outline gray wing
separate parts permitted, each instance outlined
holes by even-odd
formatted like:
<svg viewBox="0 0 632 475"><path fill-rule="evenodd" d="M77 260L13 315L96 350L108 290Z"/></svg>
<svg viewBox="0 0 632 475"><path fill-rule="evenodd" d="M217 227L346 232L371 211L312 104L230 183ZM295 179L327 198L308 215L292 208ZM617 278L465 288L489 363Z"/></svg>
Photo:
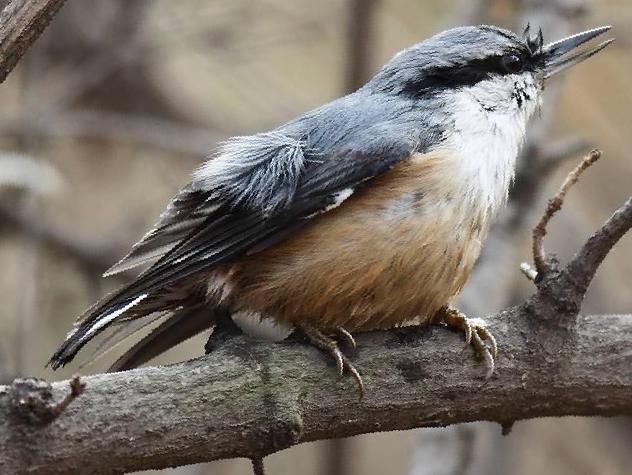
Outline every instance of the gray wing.
<svg viewBox="0 0 632 475"><path fill-rule="evenodd" d="M310 151L303 140L293 139L276 131L248 136L231 138L220 146L217 156L207 162L196 172L194 180L174 197L155 225L131 250L127 255L105 272L103 276L110 276L156 260L166 254L180 242L203 224L222 218L225 208L221 206L229 202L231 208L238 206L260 211L264 214L270 214L279 208L287 206L295 194L299 179L307 164Z"/></svg>
<svg viewBox="0 0 632 475"><path fill-rule="evenodd" d="M418 142L413 136L390 135L375 127L362 134L355 140L342 146L327 157L319 155L304 170L297 184L289 191L282 179L266 181L260 177L261 187L274 190L283 197L271 196L275 203L288 203L270 210L269 202L255 203L251 207L235 206L231 203L221 205L188 236L133 282L119 293L118 298L127 299L168 286L182 278L235 258L266 242L273 243L277 235L285 235L284 231L303 225L313 217L339 205L359 187L369 180L409 157L415 152Z"/></svg>
<svg viewBox="0 0 632 475"><path fill-rule="evenodd" d="M137 306L155 299L189 277L245 254L260 250L286 237L288 232L306 224L311 218L338 206L368 181L419 151L419 138L381 124L365 130L334 148L326 155L303 145L299 155L296 148L301 141L286 139L287 147L280 145L281 136L275 135L274 147L270 147L269 136L265 137L256 158L247 157L254 152L246 146L242 161L235 163L218 156L216 164L199 170L190 188L184 190L185 198L175 198L185 205L173 204L160 225L145 238L151 245L140 243L135 249L148 249L152 246L172 246L160 259L128 285L115 292L89 310L80 320L78 325L50 360L51 366L57 367L71 360L83 345L107 326L123 319ZM180 236L178 225L180 215L189 234L172 241L174 236ZM233 142L231 151L239 149L239 142Z"/></svg>
<svg viewBox="0 0 632 475"><path fill-rule="evenodd" d="M193 184L189 184L181 190L171 201L154 226L139 242L134 245L129 253L105 272L104 277L117 274L145 264L163 256L178 243L204 222L205 219L217 209L218 205L211 192L196 188Z"/></svg>

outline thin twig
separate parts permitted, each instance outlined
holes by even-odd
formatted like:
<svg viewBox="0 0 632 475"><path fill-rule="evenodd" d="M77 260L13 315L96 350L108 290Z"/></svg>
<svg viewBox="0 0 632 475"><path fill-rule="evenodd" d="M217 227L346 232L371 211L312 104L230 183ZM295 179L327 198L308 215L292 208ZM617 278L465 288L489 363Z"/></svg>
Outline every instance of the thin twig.
<svg viewBox="0 0 632 475"><path fill-rule="evenodd" d="M349 4L349 19L347 57L347 62L348 67L346 71L345 88L347 92L352 92L364 84L368 78L370 73L371 45L371 32L374 25L374 17L379 0L351 0Z"/></svg>
<svg viewBox="0 0 632 475"><path fill-rule="evenodd" d="M546 234L546 229L549 222L555 213L561 209L566 195L568 191L578 180L581 174L591 165L601 157L602 152L595 149L589 153L575 169L569 173L555 196L549 200L546 210L533 230L533 256L536 272L541 276L548 272L549 266L543 244L543 239Z"/></svg>
<svg viewBox="0 0 632 475"><path fill-rule="evenodd" d="M58 403L54 404L49 407L50 414L53 420L60 416L70 403L84 392L86 384L81 381L79 376L75 375L69 382L70 390L66 395L63 400Z"/></svg>
<svg viewBox="0 0 632 475"><path fill-rule="evenodd" d="M51 384L43 380L32 378L19 379L14 381L7 392L10 394L10 403L11 413L28 424L33 425L49 424L60 416L69 405L73 401L84 392L86 384L80 380L80 376L74 376L69 382L70 390L61 401L55 402L53 398L52 388Z"/></svg>

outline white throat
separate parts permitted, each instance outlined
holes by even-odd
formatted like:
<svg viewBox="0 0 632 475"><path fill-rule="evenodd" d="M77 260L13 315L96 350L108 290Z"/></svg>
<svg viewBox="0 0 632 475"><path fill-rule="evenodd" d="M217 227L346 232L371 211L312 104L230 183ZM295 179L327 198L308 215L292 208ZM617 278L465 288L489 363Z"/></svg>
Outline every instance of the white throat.
<svg viewBox="0 0 632 475"><path fill-rule="evenodd" d="M449 97L454 129L449 134L445 146L458 162L454 168L456 174L462 181L464 197L485 207L493 215L506 201L509 188L514 176L516 159L524 140L528 120L538 106L539 92L535 83L528 78L519 77L514 81L519 81L527 93L529 100L515 97L513 80L509 88L506 79L500 85L498 80L486 80L472 88L465 89L452 93Z"/></svg>

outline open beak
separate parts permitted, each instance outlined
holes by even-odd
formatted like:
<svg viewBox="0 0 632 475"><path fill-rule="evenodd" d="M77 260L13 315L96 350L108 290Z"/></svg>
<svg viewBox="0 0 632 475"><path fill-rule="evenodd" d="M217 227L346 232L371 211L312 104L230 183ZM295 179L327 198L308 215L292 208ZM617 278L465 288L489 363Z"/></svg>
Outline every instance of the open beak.
<svg viewBox="0 0 632 475"><path fill-rule="evenodd" d="M593 48L585 49L577 49L582 45L611 29L611 26L604 26L570 36L544 46L542 52L545 62L544 78L546 79L570 67L575 65L596 54L612 43L615 39L609 39L602 42Z"/></svg>

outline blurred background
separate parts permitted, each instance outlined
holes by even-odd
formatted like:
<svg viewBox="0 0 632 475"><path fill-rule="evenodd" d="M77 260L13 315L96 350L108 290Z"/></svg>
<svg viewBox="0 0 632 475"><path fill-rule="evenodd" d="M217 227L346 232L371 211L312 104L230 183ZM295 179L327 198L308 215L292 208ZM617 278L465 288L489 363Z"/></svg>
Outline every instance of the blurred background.
<svg viewBox="0 0 632 475"><path fill-rule="evenodd" d="M103 279L99 275L127 251L154 221L166 203L219 141L233 135L262 131L357 88L398 50L451 26L492 22L521 32L528 22L543 29L547 41L590 27L613 23L617 43L559 79L548 90L541 116L534 122L508 210L501 218L459 303L465 311L480 317L522 300L534 289L518 271L520 262L530 260L530 231L546 201L581 155L595 145L605 150L605 156L572 191L562 212L548 229L547 248L566 260L630 193L632 181L632 91L632 3L628 0L431 0L190 0L179 2L164 0L69 0L0 90L0 384L22 374L60 380L80 370L76 364L54 374L43 365L85 307L130 277ZM373 435L301 445L268 457L268 474L378 474L632 474L632 422L628 419L564 418L518 422L510 436L502 437L498 425L481 423L435 429ZM632 240L625 237L601 267L584 305L585 313L629 313L632 309ZM249 461L234 460L161 471L170 474L251 474ZM160 362L183 360L202 354L204 334L161 357ZM79 371L85 374L104 371L122 349Z"/></svg>

